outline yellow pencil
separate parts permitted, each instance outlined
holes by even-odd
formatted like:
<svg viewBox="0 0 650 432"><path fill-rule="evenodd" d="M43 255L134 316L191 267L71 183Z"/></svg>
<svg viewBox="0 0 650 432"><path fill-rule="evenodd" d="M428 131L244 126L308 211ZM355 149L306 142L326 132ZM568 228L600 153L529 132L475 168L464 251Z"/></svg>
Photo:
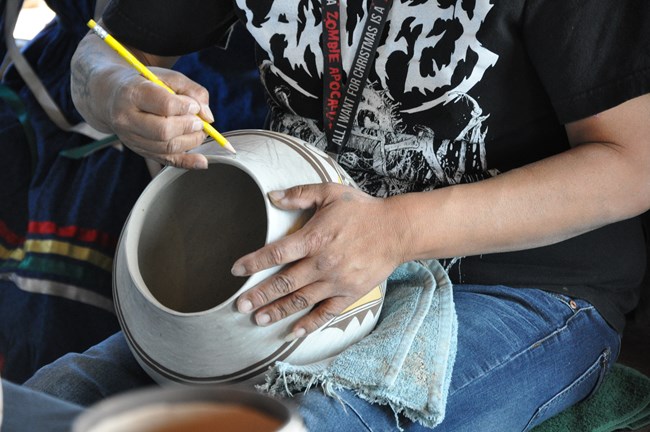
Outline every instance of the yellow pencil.
<svg viewBox="0 0 650 432"><path fill-rule="evenodd" d="M162 81L122 45L104 29L93 20L91 19L87 24L94 32L140 73L144 77L154 83L164 88L172 94L176 93ZM237 153L233 147L224 136L219 133L211 124L202 119L203 125L203 130L223 147L232 153Z"/></svg>

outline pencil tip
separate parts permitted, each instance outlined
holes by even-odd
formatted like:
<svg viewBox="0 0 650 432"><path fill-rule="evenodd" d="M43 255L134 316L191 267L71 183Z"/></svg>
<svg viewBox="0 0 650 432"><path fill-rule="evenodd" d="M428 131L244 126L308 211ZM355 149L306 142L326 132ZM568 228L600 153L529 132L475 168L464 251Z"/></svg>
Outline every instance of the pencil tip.
<svg viewBox="0 0 650 432"><path fill-rule="evenodd" d="M233 146L231 145L229 141L226 141L224 147L233 154L235 154L237 153Z"/></svg>

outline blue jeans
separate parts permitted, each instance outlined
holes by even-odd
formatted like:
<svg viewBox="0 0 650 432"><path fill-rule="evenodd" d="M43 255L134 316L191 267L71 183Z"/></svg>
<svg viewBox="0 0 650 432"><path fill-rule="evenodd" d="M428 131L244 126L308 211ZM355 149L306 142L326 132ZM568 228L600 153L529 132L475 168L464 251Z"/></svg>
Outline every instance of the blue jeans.
<svg viewBox="0 0 650 432"><path fill-rule="evenodd" d="M2 379L2 395L3 409L0 413L1 424L0 429L4 432L24 432L28 431L59 432L70 432L72 421L83 412L84 407L51 396L10 382Z"/></svg>
<svg viewBox="0 0 650 432"><path fill-rule="evenodd" d="M525 431L589 396L597 387L619 352L620 338L588 302L535 289L516 289L500 286L456 285L453 290L458 320L458 350L450 387L445 418L435 431L475 431L480 430ZM68 354L40 371L26 383L22 391L38 390L85 407L113 394L152 383L129 352L123 336L119 333L83 354ZM396 417L388 407L370 404L348 391L339 392L340 401L325 396L317 389L312 389L294 399L309 431L396 431ZM427 429L400 416L399 425L407 431L422 431ZM18 406L8 410L5 404L5 417L11 422L22 415ZM68 422L75 418L70 412Z"/></svg>
<svg viewBox="0 0 650 432"><path fill-rule="evenodd" d="M450 385L445 418L435 431L525 431L591 395L597 388L619 353L620 337L588 302L534 289L515 289L497 286L479 286L457 285L454 289L454 300L458 317L458 351ZM396 431L395 416L389 408L375 406L346 391L339 393L342 403L325 396L319 391L310 391L299 396L298 404L301 413L311 431ZM400 425L406 431L424 431L429 429L401 418Z"/></svg>

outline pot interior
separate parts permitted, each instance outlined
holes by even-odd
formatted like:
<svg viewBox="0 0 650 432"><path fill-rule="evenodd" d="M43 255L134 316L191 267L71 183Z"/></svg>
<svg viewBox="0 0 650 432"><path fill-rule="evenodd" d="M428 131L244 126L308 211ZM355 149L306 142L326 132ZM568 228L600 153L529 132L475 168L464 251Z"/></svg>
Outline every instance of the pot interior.
<svg viewBox="0 0 650 432"><path fill-rule="evenodd" d="M178 177L156 195L146 211L138 246L138 260L140 272L147 288L157 301L166 307L182 313L200 312L222 304L240 289L247 279L232 276L230 270L236 259L263 246L267 231L267 214L263 196L258 186L248 173L232 165L211 163L207 170L188 171Z"/></svg>

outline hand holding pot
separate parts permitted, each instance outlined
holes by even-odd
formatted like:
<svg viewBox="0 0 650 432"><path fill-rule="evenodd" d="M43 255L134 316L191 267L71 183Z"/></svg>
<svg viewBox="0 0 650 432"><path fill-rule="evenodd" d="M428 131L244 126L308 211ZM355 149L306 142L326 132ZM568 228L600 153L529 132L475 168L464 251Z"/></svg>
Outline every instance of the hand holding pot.
<svg viewBox="0 0 650 432"><path fill-rule="evenodd" d="M315 214L301 229L236 261L232 271L235 276L249 275L278 265L287 265L284 269L268 278L246 292L237 301L238 311L245 313L254 311L256 324L263 326L273 323L301 310L315 306L313 310L294 324L289 339L301 337L316 330L387 278L396 267L403 262L403 247L400 233L403 211L390 199L375 198L353 187L330 183L298 186L282 191L270 192L269 197L275 206L286 210L315 208Z"/></svg>

